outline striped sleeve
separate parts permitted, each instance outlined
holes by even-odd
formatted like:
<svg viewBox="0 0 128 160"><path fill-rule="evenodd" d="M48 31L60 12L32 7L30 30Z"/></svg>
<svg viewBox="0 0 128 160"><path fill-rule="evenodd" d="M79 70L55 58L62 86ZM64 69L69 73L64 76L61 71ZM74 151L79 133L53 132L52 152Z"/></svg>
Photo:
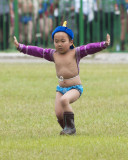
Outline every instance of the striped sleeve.
<svg viewBox="0 0 128 160"><path fill-rule="evenodd" d="M36 57L43 58L49 61L54 61L53 55L55 51L54 49L50 49L49 47L49 49L45 49L35 46L27 46L23 44L19 44L18 50L21 52L23 52L25 54Z"/></svg>
<svg viewBox="0 0 128 160"><path fill-rule="evenodd" d="M76 48L78 48L77 51L77 52L80 57L80 59L88 55L90 55L101 51L106 48L105 41L102 42L92 43L78 47Z"/></svg>

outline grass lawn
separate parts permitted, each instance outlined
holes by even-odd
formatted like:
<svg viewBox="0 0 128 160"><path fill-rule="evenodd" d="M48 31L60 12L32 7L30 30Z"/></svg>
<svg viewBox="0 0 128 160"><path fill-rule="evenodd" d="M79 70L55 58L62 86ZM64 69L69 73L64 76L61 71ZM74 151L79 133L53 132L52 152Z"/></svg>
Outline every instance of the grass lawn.
<svg viewBox="0 0 128 160"><path fill-rule="evenodd" d="M60 136L59 133L61 129L57 122L54 111L54 106L55 92L57 81L54 65L49 63L47 64L0 64L0 160L70 160L128 160L128 64L118 64L114 65L110 64L80 64L80 74L82 82L84 88L84 92L80 99L72 105L75 115L75 121L77 132L77 136Z"/></svg>

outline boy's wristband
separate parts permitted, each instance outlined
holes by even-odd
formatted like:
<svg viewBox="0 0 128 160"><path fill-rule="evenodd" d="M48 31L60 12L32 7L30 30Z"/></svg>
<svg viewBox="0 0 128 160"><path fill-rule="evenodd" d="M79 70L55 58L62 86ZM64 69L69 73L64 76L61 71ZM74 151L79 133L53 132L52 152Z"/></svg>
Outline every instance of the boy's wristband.
<svg viewBox="0 0 128 160"><path fill-rule="evenodd" d="M17 49L17 50L21 52L23 47L23 46L24 45L19 43L19 45Z"/></svg>
<svg viewBox="0 0 128 160"><path fill-rule="evenodd" d="M106 49L107 46L105 41L103 41L103 45Z"/></svg>

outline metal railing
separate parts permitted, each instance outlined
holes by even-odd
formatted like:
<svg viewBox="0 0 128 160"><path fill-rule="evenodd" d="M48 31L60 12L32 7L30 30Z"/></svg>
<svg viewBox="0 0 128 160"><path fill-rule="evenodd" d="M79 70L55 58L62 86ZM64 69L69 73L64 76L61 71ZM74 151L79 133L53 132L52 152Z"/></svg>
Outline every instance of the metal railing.
<svg viewBox="0 0 128 160"><path fill-rule="evenodd" d="M75 46L87 44L88 43L102 41L106 39L106 35L108 32L111 36L111 45L108 49L115 52L124 51L128 52L128 0L67 0L9 0L0 0L0 50L14 49L13 40L13 36L15 35L20 43L23 43L29 45L35 45L43 47L50 47L54 48L53 42L51 36L52 31L59 25L62 25L62 22L66 20L68 21L68 27L72 29L74 33L75 37L74 38L74 42Z"/></svg>

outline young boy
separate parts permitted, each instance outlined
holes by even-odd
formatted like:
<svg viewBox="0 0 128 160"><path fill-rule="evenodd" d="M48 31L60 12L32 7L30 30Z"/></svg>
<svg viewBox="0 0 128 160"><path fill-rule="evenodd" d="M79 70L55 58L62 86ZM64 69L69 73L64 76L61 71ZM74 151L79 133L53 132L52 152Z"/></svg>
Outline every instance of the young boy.
<svg viewBox="0 0 128 160"><path fill-rule="evenodd" d="M16 37L14 37L14 43L16 47L19 51L29 55L37 57L44 58L49 61L51 61L55 63L56 72L59 82L59 84L56 89L55 110L56 116L58 120L58 122L63 129L60 133L62 135L72 135L76 133L76 130L74 120L74 114L70 104L76 101L81 95L83 91L83 89L80 78L79 73L79 65L80 59L88 55L89 54L93 54L100 51L104 49L108 46L110 45L110 37L107 33L107 36L106 41L102 42L94 43L92 43L75 48L74 49L73 41L74 35L71 29L67 28L66 25L67 21L66 23L65 21L63 26L59 26L53 31L52 36L52 37L54 41L55 49L44 49L39 47L33 46L27 46L18 43Z"/></svg>

